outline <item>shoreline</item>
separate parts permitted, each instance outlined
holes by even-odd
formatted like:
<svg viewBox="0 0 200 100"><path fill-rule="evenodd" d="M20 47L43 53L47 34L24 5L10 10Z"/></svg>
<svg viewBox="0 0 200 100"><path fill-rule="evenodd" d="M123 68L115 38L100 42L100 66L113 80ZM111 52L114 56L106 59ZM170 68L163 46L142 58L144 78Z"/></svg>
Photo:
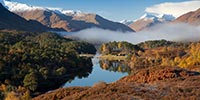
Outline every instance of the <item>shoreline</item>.
<svg viewBox="0 0 200 100"><path fill-rule="evenodd" d="M126 56L122 56L112 55L108 54L110 55L103 55L97 56L98 59L105 60L124 60L128 57Z"/></svg>

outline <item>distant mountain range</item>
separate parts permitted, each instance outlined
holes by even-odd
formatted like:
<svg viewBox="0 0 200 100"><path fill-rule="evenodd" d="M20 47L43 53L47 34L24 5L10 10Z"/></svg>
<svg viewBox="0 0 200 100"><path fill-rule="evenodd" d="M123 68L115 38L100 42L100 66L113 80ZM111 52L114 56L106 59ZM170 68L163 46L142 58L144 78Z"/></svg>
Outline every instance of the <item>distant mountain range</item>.
<svg viewBox="0 0 200 100"><path fill-rule="evenodd" d="M161 14L147 13L145 14L140 18L134 21L129 21L125 20L121 21L120 22L128 26L137 32L143 30L145 30L155 25L163 23L169 23L167 22L174 23L186 23L197 26L200 25L200 7L198 10L189 12L177 18L173 17L175 16L165 14Z"/></svg>
<svg viewBox="0 0 200 100"><path fill-rule="evenodd" d="M113 22L106 19L96 14L83 13L83 12L78 11L66 10L58 8L49 8L32 6L24 4L9 1L5 1L5 5L9 10L22 17L28 20L35 20L50 28L60 28L65 30L66 31L71 32L78 31L89 28L95 27L99 28L112 30L117 31L121 31L125 32L127 31L134 32L134 30L123 24L117 22Z"/></svg>
<svg viewBox="0 0 200 100"><path fill-rule="evenodd" d="M172 21L176 18L171 15L163 14L161 15L149 13L147 13L142 16L142 17L128 25L129 27L136 31L140 31L144 29L148 28L152 26L160 23L164 23Z"/></svg>
<svg viewBox="0 0 200 100"><path fill-rule="evenodd" d="M140 18L134 21L122 20L124 21L118 22L114 22L106 19L96 14L86 13L79 11L67 10L59 8L55 8L39 7L10 1L0 0L1 5L0 6L0 13L4 16L0 16L0 29L9 29L31 31L61 31L74 32L89 28L95 27L98 28L111 30L115 31L132 32L136 32L150 28L152 26L162 23L166 23L170 22L175 23L181 23L179 22L195 25L200 25L200 8L199 10L190 12L179 17L177 19L171 15L163 14L162 15L153 13L148 13L148 12L145 14Z"/></svg>

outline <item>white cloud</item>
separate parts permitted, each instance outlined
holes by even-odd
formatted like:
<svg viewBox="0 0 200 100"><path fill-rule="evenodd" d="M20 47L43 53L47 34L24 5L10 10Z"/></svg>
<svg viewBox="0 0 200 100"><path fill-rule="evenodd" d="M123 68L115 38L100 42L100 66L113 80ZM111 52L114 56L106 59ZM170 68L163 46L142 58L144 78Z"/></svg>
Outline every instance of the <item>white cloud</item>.
<svg viewBox="0 0 200 100"><path fill-rule="evenodd" d="M178 2L170 2L158 4L150 7L147 7L145 11L150 13L165 14L170 14L176 17L178 17L188 12L196 10L199 8L200 8L200 1L198 0L190 0L192 1Z"/></svg>
<svg viewBox="0 0 200 100"><path fill-rule="evenodd" d="M199 41L200 39L200 26L192 26L188 24L182 23L178 23L176 24L161 24L154 26L147 30L146 31L142 31L137 33L129 32L124 33L119 31L115 31L105 30L97 28L93 28L82 30L78 32L73 33L63 33L63 35L71 36L83 40L90 42L95 42L99 41L101 42L120 41L125 41L130 42L134 44L141 42L143 42L149 40L158 40L163 39L173 41Z"/></svg>

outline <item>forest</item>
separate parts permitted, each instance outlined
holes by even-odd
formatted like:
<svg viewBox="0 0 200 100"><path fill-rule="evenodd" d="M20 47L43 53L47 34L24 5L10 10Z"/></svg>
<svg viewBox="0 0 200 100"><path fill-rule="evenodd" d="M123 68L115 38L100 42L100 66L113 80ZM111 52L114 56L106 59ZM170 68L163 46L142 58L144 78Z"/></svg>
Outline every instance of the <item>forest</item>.
<svg viewBox="0 0 200 100"><path fill-rule="evenodd" d="M133 71L134 70L148 67L165 66L179 67L184 68L200 70L198 68L199 65L200 67L200 42L176 42L164 40L152 40L150 41L146 41L135 45L130 43L124 42L113 42L102 44L101 48L100 49L101 53L107 55L105 54L117 55L123 52L124 56L126 56L126 61Z"/></svg>
<svg viewBox="0 0 200 100"><path fill-rule="evenodd" d="M44 33L16 32L1 32L0 35L0 99L11 100L16 100L20 99L25 100L29 100L33 97L37 96L45 92L58 88L63 85L63 84L72 80L76 77L87 77L92 71L92 63L90 58L80 56L80 54L96 54L96 48L91 44L86 42L76 41L70 39L64 38L56 34L48 32ZM140 69L152 67L177 67L186 68L191 70L200 71L199 67L200 65L200 42L178 42L163 40L150 40L152 41L147 41L137 44L132 44L124 41L120 42L113 41L115 42L104 43L100 46L99 51L102 55L108 55L123 56L127 58L122 61L124 63L117 63L120 61L113 61L101 60L100 63L101 67L106 70L122 72L130 74L130 75Z"/></svg>
<svg viewBox="0 0 200 100"><path fill-rule="evenodd" d="M30 98L40 94L59 87L66 82L72 80L75 76L82 77L86 77L91 72L92 68L92 63L90 58L80 57L79 54L95 54L97 49L91 44L84 42L72 41L74 40L64 38L56 34L48 32L44 33L16 32L1 32L0 35L0 99L10 100L8 99L11 98L14 100L15 95L19 95L17 96L20 97L20 100L29 100Z"/></svg>
<svg viewBox="0 0 200 100"><path fill-rule="evenodd" d="M117 60L119 61L111 60L113 61L109 60L101 60L99 61L100 67L104 70L106 70L116 72L126 73L130 74L131 72L131 70L127 63L125 61L121 61Z"/></svg>
<svg viewBox="0 0 200 100"><path fill-rule="evenodd" d="M130 54L136 51L140 51L139 50L143 51L142 48L141 49L138 45L134 45L125 41L119 42L113 41L115 42L104 43L100 46L100 50L99 50L101 54L106 55L110 54L114 55L118 55L122 54L125 55Z"/></svg>
<svg viewBox="0 0 200 100"><path fill-rule="evenodd" d="M95 100L100 97L100 99L105 100L142 100L199 100L200 92L199 93L200 87L199 88L200 80L200 42L177 42L162 40L150 40L152 41L147 41L137 44L133 44L125 42L111 42L102 44L100 51L103 55L115 55L116 59L122 52L126 58L123 60L101 60L100 65L102 69L117 72L127 73L130 74L124 77L115 82L107 83L102 81L91 86L79 87L73 87L61 88L49 93L46 93L32 99L35 100L47 100L51 99L66 100L83 100ZM140 48L140 49L133 48L135 47Z"/></svg>

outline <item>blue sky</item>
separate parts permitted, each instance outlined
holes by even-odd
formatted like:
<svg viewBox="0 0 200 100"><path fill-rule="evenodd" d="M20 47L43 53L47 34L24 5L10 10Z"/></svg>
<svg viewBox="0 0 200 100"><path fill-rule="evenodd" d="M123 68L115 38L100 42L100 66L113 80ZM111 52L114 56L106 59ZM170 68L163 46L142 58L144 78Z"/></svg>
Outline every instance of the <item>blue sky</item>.
<svg viewBox="0 0 200 100"><path fill-rule="evenodd" d="M73 10L79 10L85 12L96 13L108 19L115 21L120 21L125 19L132 20L136 19L143 15L146 7L152 6L158 4L168 2L178 2L189 1L187 0L10 0L12 1L29 4L31 5L38 6L52 7L56 7Z"/></svg>

